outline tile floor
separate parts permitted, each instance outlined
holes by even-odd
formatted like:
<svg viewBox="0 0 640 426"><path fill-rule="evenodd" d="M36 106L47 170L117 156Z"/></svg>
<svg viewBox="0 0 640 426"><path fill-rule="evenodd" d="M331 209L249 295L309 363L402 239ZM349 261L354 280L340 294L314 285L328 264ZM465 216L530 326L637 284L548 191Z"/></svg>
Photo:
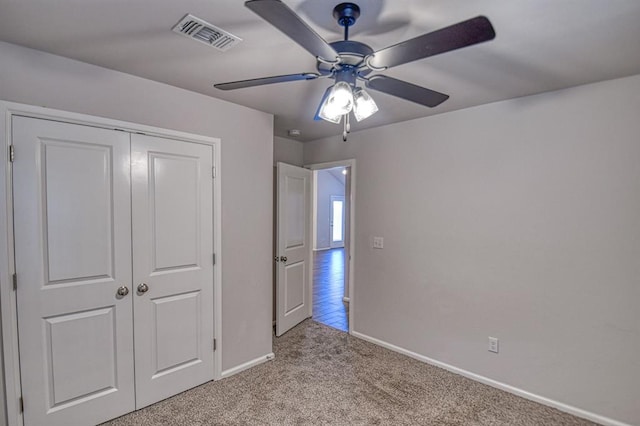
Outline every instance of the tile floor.
<svg viewBox="0 0 640 426"><path fill-rule="evenodd" d="M335 248L333 249L314 252L313 295L313 319L318 322L343 331L348 332L348 303L343 302L344 292L344 248Z"/></svg>

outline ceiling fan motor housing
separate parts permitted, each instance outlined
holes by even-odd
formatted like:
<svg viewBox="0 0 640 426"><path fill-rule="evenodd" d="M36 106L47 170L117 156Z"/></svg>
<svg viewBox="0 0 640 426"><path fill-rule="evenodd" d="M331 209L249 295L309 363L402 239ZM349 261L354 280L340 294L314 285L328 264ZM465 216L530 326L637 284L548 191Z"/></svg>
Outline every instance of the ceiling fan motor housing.
<svg viewBox="0 0 640 426"><path fill-rule="evenodd" d="M364 58L374 52L371 47L363 43L351 40L343 40L339 41L330 43L330 44L340 56L340 64L343 66L347 66L358 67L363 64ZM320 73L324 75L330 74L334 68L334 65L325 63L318 61L317 68ZM360 75L366 75L372 71L367 68L360 69Z"/></svg>
<svg viewBox="0 0 640 426"><path fill-rule="evenodd" d="M357 74L357 68L350 66L343 66L341 70L337 71L335 74L335 79L336 83L343 81L349 84L350 86L355 87Z"/></svg>
<svg viewBox="0 0 640 426"><path fill-rule="evenodd" d="M354 25L357 19L360 15L360 10L359 6L353 3L348 2L339 4L334 8L333 12L333 16L337 21L340 26L347 27Z"/></svg>

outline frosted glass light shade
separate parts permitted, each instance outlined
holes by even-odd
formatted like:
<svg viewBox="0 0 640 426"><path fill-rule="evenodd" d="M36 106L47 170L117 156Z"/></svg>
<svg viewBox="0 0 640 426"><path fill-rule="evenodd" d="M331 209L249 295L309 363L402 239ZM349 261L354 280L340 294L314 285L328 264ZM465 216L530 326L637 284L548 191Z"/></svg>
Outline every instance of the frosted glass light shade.
<svg viewBox="0 0 640 426"><path fill-rule="evenodd" d="M340 123L341 119L342 119L342 115L338 113L339 114L329 115L334 112L332 112L325 109L321 108L320 113L317 115L322 119L336 124Z"/></svg>
<svg viewBox="0 0 640 426"><path fill-rule="evenodd" d="M335 84L320 109L318 116L323 119L335 123L339 123L342 116L348 114L353 109L354 101L353 95L351 87L348 83L342 81Z"/></svg>
<svg viewBox="0 0 640 426"><path fill-rule="evenodd" d="M369 117L379 110L375 102L369 94L363 89L358 89L354 95L354 114L357 120L360 121L365 119Z"/></svg>

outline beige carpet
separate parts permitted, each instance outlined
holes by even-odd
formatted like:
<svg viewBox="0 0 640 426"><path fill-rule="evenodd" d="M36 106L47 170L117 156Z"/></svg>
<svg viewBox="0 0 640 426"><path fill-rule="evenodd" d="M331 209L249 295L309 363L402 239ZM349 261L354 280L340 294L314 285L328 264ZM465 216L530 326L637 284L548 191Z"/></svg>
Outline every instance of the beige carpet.
<svg viewBox="0 0 640 426"><path fill-rule="evenodd" d="M132 425L295 425L319 424L364 425L592 425L592 423L498 390L374 345L312 321L307 320L280 338L274 339L276 359L221 381L209 383L108 423L113 426Z"/></svg>

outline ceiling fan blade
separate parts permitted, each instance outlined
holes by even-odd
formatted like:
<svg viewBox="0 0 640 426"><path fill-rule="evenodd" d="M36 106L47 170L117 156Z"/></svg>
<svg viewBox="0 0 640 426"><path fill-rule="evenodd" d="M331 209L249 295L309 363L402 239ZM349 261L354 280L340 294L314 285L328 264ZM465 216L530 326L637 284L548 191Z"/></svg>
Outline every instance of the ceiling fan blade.
<svg viewBox="0 0 640 426"><path fill-rule="evenodd" d="M487 17L479 16L474 18L437 30L380 50L374 53L368 63L375 68L388 68L472 45L491 40L495 37L495 31Z"/></svg>
<svg viewBox="0 0 640 426"><path fill-rule="evenodd" d="M215 88L223 90L232 90L263 85L302 80L312 80L317 78L321 75L314 73L301 73L299 74L292 74L245 80L225 83L214 84Z"/></svg>
<svg viewBox="0 0 640 426"><path fill-rule="evenodd" d="M366 80L366 87L404 99L429 107L435 107L448 99L449 95L444 94L394 78L382 75L377 75Z"/></svg>
<svg viewBox="0 0 640 426"><path fill-rule="evenodd" d="M251 0L245 2L245 6L261 17L286 35L316 57L329 61L334 61L338 57L338 53L291 9L285 4L279 0Z"/></svg>

